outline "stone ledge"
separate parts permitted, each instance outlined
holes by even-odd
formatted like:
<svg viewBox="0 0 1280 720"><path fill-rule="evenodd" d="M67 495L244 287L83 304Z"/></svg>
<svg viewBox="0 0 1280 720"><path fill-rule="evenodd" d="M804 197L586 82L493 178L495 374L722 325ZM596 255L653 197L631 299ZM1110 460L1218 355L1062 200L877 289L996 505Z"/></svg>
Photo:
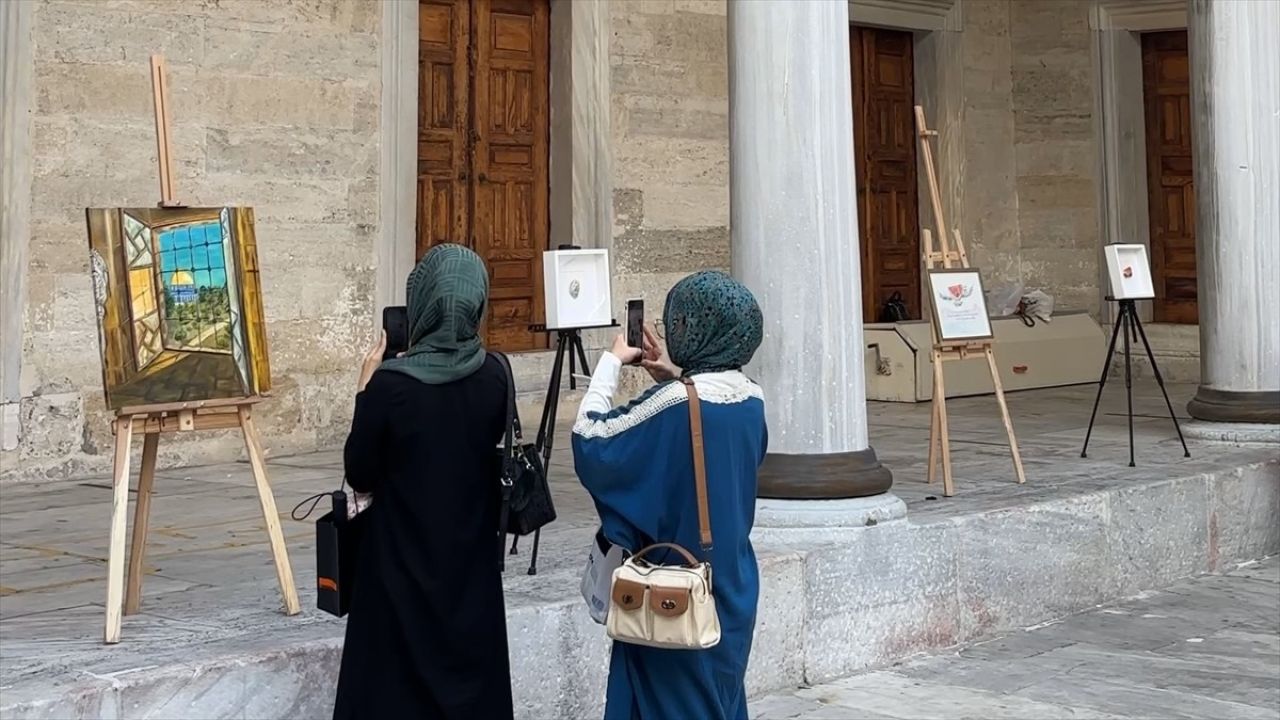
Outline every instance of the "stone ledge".
<svg viewBox="0 0 1280 720"><path fill-rule="evenodd" d="M1227 569L1238 562L1280 553L1280 461L1270 460L1179 478L1145 482L916 524L908 520L853 531L801 552L759 542L762 592L748 687L752 695L820 681L1057 618L1198 574ZM168 665L160 656L153 665L106 676L83 673L72 680L42 681L37 673L5 687L2 718L128 717L328 717L341 645L341 624L310 616L301 621L280 618L249 651L212 640L197 650L209 659ZM508 620L517 713L520 718L590 718L601 714L607 669L608 644L600 627L588 618L577 595L577 573L566 564L508 592ZM591 529L583 526L572 539L586 541Z"/></svg>

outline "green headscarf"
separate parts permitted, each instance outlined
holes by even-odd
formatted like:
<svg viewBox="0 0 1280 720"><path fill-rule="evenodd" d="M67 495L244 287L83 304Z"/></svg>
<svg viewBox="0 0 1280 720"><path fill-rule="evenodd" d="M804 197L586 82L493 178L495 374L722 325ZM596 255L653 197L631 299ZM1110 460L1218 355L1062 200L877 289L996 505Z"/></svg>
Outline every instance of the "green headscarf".
<svg viewBox="0 0 1280 720"><path fill-rule="evenodd" d="M685 278L676 284L667 295L663 319L666 330L666 341L671 361L681 368L685 375L739 369L748 363L762 342L762 313L752 293L742 284L725 273L717 271L703 271Z"/></svg>
<svg viewBox="0 0 1280 720"><path fill-rule="evenodd" d="M485 310L489 284L488 272L481 258L471 250L457 244L441 244L430 250L410 273L407 284L409 348L403 357L386 360L379 368L404 373L426 384L444 384L470 375L484 364L486 353L478 334Z"/></svg>

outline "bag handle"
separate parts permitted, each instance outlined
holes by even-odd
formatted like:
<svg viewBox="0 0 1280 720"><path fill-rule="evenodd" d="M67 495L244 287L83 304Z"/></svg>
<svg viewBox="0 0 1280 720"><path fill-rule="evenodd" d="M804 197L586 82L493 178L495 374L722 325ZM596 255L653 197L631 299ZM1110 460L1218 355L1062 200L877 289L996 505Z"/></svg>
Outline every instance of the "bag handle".
<svg viewBox="0 0 1280 720"><path fill-rule="evenodd" d="M707 491L704 443L700 401L693 379L683 376L680 380L688 392L691 436L701 549L705 552L713 549L713 542L710 521Z"/></svg>
<svg viewBox="0 0 1280 720"><path fill-rule="evenodd" d="M635 554L632 559L635 561L641 561L645 555L652 551L663 549L673 551L679 554L686 562L686 566L690 568L696 568L700 564L690 552L680 545L673 543L655 543L645 547Z"/></svg>

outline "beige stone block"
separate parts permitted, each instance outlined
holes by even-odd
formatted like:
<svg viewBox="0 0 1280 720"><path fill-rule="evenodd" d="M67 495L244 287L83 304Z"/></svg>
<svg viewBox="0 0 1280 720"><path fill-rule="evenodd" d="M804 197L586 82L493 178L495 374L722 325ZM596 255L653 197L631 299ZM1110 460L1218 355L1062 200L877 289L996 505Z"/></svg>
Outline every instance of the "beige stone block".
<svg viewBox="0 0 1280 720"><path fill-rule="evenodd" d="M1047 114L1055 112L1077 112L1086 114L1092 111L1093 97L1092 68L1086 63L1080 67L1061 68L1041 65L1023 68L1014 67L1012 71L1014 108L1019 109L1033 110L1038 114Z"/></svg>
<svg viewBox="0 0 1280 720"><path fill-rule="evenodd" d="M675 10L675 0L610 0L609 5L611 22L615 24L629 16L639 14L672 14Z"/></svg>
<svg viewBox="0 0 1280 720"><path fill-rule="evenodd" d="M1093 177L1097 160L1095 143L1090 140L1058 140L1020 143L1016 146L1017 171L1020 175L1085 177Z"/></svg>
<svg viewBox="0 0 1280 720"><path fill-rule="evenodd" d="M384 3L377 0L340 0L335 9L335 16L339 29L346 28L355 33L377 33L379 30Z"/></svg>
<svg viewBox="0 0 1280 720"><path fill-rule="evenodd" d="M613 27L611 54L662 58L672 60L726 63L727 39L726 17L722 16L690 13L670 14L641 13L618 13L612 17Z"/></svg>
<svg viewBox="0 0 1280 720"><path fill-rule="evenodd" d="M611 90L615 95L644 94L690 96L727 98L728 86L727 62L680 62L663 58L616 55L611 60Z"/></svg>
<svg viewBox="0 0 1280 720"><path fill-rule="evenodd" d="M19 451L19 460L30 461L58 459L77 452L83 425L82 401L79 393L68 393L46 394L23 399L19 410L22 441Z"/></svg>
<svg viewBox="0 0 1280 720"><path fill-rule="evenodd" d="M29 272L34 273L68 274L73 273L87 275L89 271L89 255L86 226L83 219L78 223L51 222L41 221L33 222L31 228L31 238L29 246Z"/></svg>
<svg viewBox="0 0 1280 720"><path fill-rule="evenodd" d="M630 232L615 238L613 258L615 272L684 273L713 268L728 269L730 264L728 227L713 228L657 230L645 229L638 232Z"/></svg>
<svg viewBox="0 0 1280 720"><path fill-rule="evenodd" d="M301 266L335 269L372 268L374 264L376 229L340 224L281 224L272 222L258 224L257 231L259 265L264 273L288 283L290 268Z"/></svg>
<svg viewBox="0 0 1280 720"><path fill-rule="evenodd" d="M1096 188L1091 178L1079 178L1048 176L1028 176L1018 178L1018 199L1020 209L1073 208L1094 208L1096 204Z"/></svg>
<svg viewBox="0 0 1280 720"><path fill-rule="evenodd" d="M348 206L348 181L338 178L277 178L266 176L247 176L234 173L211 173L192 183L189 193L193 205L211 206L226 205L243 205L255 208L255 219L259 225L274 223L350 223L353 214Z"/></svg>
<svg viewBox="0 0 1280 720"><path fill-rule="evenodd" d="M1078 141L1092 141L1095 137L1095 126L1090 109L1081 108L1077 111L1059 110L1045 110L1038 107L1020 107L1015 112L1015 139L1018 144L1029 142Z"/></svg>
<svg viewBox="0 0 1280 720"><path fill-rule="evenodd" d="M614 181L616 187L639 188L668 183L705 184L728 184L728 140L667 139L641 136L630 138L614 143Z"/></svg>
<svg viewBox="0 0 1280 720"><path fill-rule="evenodd" d="M37 64L34 79L37 115L63 115L90 116L96 118L131 118L137 121L149 120L153 117L150 75L147 66L63 64Z"/></svg>
<svg viewBox="0 0 1280 720"><path fill-rule="evenodd" d="M373 307L371 295L359 297L353 293L341 299L349 312L327 318L272 321L268 323L268 338L273 366L279 374L348 372L358 365L363 354L371 345L373 334ZM275 388L272 393L280 394L282 390Z"/></svg>
<svg viewBox="0 0 1280 720"><path fill-rule="evenodd" d="M207 168L209 173L239 173L280 177L310 176L315 177L367 177L377 172L378 146L377 137L348 130L319 128L318 129L255 128L212 128L207 133Z"/></svg>
<svg viewBox="0 0 1280 720"><path fill-rule="evenodd" d="M155 198L152 202L158 201L158 177L157 148L153 122L109 121L101 122L88 115L39 119L34 123L35 161L34 174L72 176L127 182L148 178L155 184ZM176 174L179 178L192 176L204 171L205 141L203 130L184 123L174 125L171 143Z"/></svg>
<svg viewBox="0 0 1280 720"><path fill-rule="evenodd" d="M371 282L373 268L327 267L308 265L296 265L263 268L264 279L271 282L264 287L264 306L271 322L310 319L332 321L349 320L360 306L352 303L351 298Z"/></svg>
<svg viewBox="0 0 1280 720"><path fill-rule="evenodd" d="M210 20L204 40L205 55L203 69L207 72L223 72L239 75L272 76L291 76L340 80L363 78L377 80L380 55L376 36L369 33L355 33L335 26L328 32L280 33L229 27L216 20Z"/></svg>
<svg viewBox="0 0 1280 720"><path fill-rule="evenodd" d="M159 199L158 183L154 175L149 178L140 174L130 177L100 178L55 175L34 177L32 184L32 221L45 221L72 224L84 222L84 209L88 207L127 207L154 206Z"/></svg>
<svg viewBox="0 0 1280 720"><path fill-rule="evenodd" d="M196 83L190 78L182 80L181 89L193 98L196 105L193 119L202 120L211 126L268 125L308 128L310 127L353 129L355 101L358 90L353 84L322 78L302 78L211 75Z"/></svg>
<svg viewBox="0 0 1280 720"><path fill-rule="evenodd" d="M692 13L725 16L727 15L727 0L674 0L673 6L673 10L678 13Z"/></svg>
<svg viewBox="0 0 1280 720"><path fill-rule="evenodd" d="M153 12L133 12L100 4L85 4L52 2L39 5L35 15L34 42L37 63L76 63L97 64L126 63L134 65L146 76L150 55L163 54L168 62L179 64L200 64L204 54L204 18Z"/></svg>
<svg viewBox="0 0 1280 720"><path fill-rule="evenodd" d="M620 117L615 117L615 132L621 131L628 136L655 136L665 138L704 139L728 141L728 98L706 99L694 97L671 96L630 95L620 98L624 111Z"/></svg>
<svg viewBox="0 0 1280 720"><path fill-rule="evenodd" d="M1054 287L1059 289L1072 288L1096 288L1098 280L1097 248L1027 248L1022 251L1022 264L1025 280L1028 286Z"/></svg>
<svg viewBox="0 0 1280 720"><path fill-rule="evenodd" d="M649 186L643 190L644 213L644 227L654 229L669 229L715 227L726 227L729 223L729 189L727 185L683 185L670 184Z"/></svg>
<svg viewBox="0 0 1280 720"><path fill-rule="evenodd" d="M1085 210L1078 208L1021 208L1019 212L1019 229L1020 245L1023 249L1040 248L1096 248L1098 244L1098 229L1096 215L1092 208Z"/></svg>

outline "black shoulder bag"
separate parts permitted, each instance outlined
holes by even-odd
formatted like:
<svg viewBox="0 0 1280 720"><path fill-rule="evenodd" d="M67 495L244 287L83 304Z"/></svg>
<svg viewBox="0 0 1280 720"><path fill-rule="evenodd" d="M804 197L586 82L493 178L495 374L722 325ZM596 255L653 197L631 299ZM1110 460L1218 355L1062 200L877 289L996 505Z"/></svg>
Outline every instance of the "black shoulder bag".
<svg viewBox="0 0 1280 720"><path fill-rule="evenodd" d="M900 322L910 320L910 313L899 291L894 291L882 307L879 316L879 322Z"/></svg>
<svg viewBox="0 0 1280 720"><path fill-rule="evenodd" d="M541 528L555 520L556 516L544 466L536 444L524 442L516 403L514 378L509 361L503 353L489 352L502 364L506 378L506 416L503 445L498 451L498 474L500 486L499 544L500 564L505 570L506 535L515 535L510 552L516 554L518 537L534 533L534 542L528 574L535 575Z"/></svg>

